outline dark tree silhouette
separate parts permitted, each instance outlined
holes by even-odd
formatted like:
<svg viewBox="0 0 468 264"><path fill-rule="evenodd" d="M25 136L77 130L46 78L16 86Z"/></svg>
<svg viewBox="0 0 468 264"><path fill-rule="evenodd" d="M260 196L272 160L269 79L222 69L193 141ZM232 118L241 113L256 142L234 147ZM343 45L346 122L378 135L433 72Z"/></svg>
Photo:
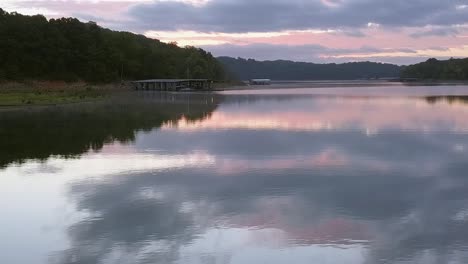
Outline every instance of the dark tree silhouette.
<svg viewBox="0 0 468 264"><path fill-rule="evenodd" d="M403 68L405 69L402 72L402 77L411 78L427 79L440 80L468 80L468 58L464 59L451 59L443 61L440 61L434 58L432 58L424 62Z"/></svg>
<svg viewBox="0 0 468 264"><path fill-rule="evenodd" d="M273 61L257 61L252 59L248 59L225 57L219 57L218 59L232 75L244 80L256 78L267 78L279 80L341 80L368 79L390 77L399 77L401 68L397 65L369 62L358 62L339 64L318 64L302 62L297 62L281 60Z"/></svg>
<svg viewBox="0 0 468 264"><path fill-rule="evenodd" d="M119 80L122 76L126 79L165 78L208 78L217 80L224 79L224 73L222 65L209 53L201 49L190 47L181 48L174 44L167 44L147 37L126 32L119 32L102 28L93 22L84 23L74 18L47 19L42 15L26 16L16 13L8 13L0 8L0 80L52 80L102 82L110 82Z"/></svg>

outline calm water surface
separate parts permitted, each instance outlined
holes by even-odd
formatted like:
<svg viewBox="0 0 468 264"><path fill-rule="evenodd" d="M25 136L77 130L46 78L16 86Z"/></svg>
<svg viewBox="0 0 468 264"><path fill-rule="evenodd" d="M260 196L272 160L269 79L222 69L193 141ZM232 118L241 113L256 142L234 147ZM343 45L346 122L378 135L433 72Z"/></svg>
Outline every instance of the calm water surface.
<svg viewBox="0 0 468 264"><path fill-rule="evenodd" d="M266 263L448 263L459 264L468 262L468 86L438 87L394 87L238 91L201 95L140 93L110 102L18 111L0 111L0 263L205 263L209 264Z"/></svg>

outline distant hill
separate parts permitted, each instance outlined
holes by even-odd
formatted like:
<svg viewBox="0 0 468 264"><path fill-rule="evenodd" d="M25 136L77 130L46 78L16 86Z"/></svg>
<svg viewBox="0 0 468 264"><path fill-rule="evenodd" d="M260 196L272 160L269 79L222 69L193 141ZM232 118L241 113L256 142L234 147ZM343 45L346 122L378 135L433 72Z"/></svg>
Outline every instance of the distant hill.
<svg viewBox="0 0 468 264"><path fill-rule="evenodd" d="M0 8L0 80L54 80L100 82L109 82L119 80L121 76L127 80L153 78L201 78L224 79L224 71L222 65L209 53L201 49L192 47L181 48L173 44L168 44L140 35L124 32L118 32L103 28L92 22L83 23L73 18L47 19L42 15L26 16L15 13L8 13Z"/></svg>
<svg viewBox="0 0 468 264"><path fill-rule="evenodd" d="M402 77L407 78L415 78L429 80L429 79L436 80L468 80L468 58L462 59L453 59L442 61L433 58L424 62L417 64L405 67L402 72Z"/></svg>
<svg viewBox="0 0 468 264"><path fill-rule="evenodd" d="M267 78L275 80L346 80L376 78L395 78L400 76L401 67L396 65L370 62L357 62L338 64L320 64L301 62L296 62L283 60L269 61L257 61L252 59L248 59L225 57L218 57L218 60L224 65L226 70L231 74L242 80L258 78Z"/></svg>

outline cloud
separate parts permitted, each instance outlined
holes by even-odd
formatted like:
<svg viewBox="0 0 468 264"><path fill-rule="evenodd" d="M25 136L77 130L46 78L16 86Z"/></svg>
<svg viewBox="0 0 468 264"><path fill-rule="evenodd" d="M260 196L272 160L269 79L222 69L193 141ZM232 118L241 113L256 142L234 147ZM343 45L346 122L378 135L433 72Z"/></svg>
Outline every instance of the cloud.
<svg viewBox="0 0 468 264"><path fill-rule="evenodd" d="M392 1L382 0L211 0L61 0L53 1L5 0L3 7L7 10L30 14L42 12L48 17L72 16L85 21L92 20L103 26L118 30L127 30L158 39L164 42L177 41L181 46L192 45L205 48L217 55L254 58L261 60L283 59L301 61L326 62L335 62L373 60L403 64L418 62L430 57L444 58L468 56L467 48L460 48L466 37L468 22L467 0L451 0L447 1L433 0L396 0ZM367 50L359 48L366 45L376 47L377 51ZM416 51L431 50L421 54ZM436 47L445 47L445 52ZM424 39L431 37L430 43Z"/></svg>
<svg viewBox="0 0 468 264"><path fill-rule="evenodd" d="M56 1L6 0L4 6L9 11L22 10L28 13L35 13L42 12L53 16L58 15L85 17L95 17L118 18L113 27L126 28L140 32L151 30L167 31L184 30L203 32L222 32L231 33L254 32L268 32L290 30L329 29L339 29L348 28L342 32L350 36L362 37L363 33L358 30L370 26L395 27L420 27L430 25L438 25L442 26L467 24L468 11L466 0L453 0L448 2L436 0L417 0L413 1L399 0L392 1L378 0L313 0L309 1L297 0L227 0L177 1L173 0L163 1L139 0L134 1L126 0L86 0L78 1L72 0Z"/></svg>
<svg viewBox="0 0 468 264"><path fill-rule="evenodd" d="M69 169L70 163L81 163L85 177L68 179L67 188L58 190L61 198L66 191L67 208L76 208L83 217L64 222L67 238L63 251L50 253L52 263L184 263L199 259L206 263L240 259L247 263L259 262L267 254L287 253L289 262L298 263L322 263L323 258L311 262L310 255L297 254L297 247L311 252L314 245L350 251L352 246L365 245L365 251L358 251L367 260L355 263L400 263L402 259L415 263L463 263L456 261L467 259L464 250L468 244L468 215L467 211L468 191L467 165L468 152L454 151L453 146L466 143L466 133L455 133L450 129L460 122L465 122L466 105L450 104L444 100L431 104L418 98L343 98L295 95L278 97L260 96L227 96L212 117L220 113L229 115L224 124L231 125L236 114L277 116L283 122L300 121L300 116L308 118L297 124L307 124L315 121L314 115L325 120L340 118L344 122L357 126L358 120L389 123L386 130L372 136L350 129L330 131L250 130L240 127L227 129L201 130L188 133L177 129L140 132L134 145L127 147L149 158L151 149L176 162L173 167L154 167L155 164L170 165L166 160L139 160L134 165L145 165L138 170L126 168L119 173L112 171L104 178L89 171L93 168L109 168L109 166L92 166L96 161L87 157L68 160L65 167L55 166L54 159L41 163L54 170L51 176L62 175L57 169ZM193 152L203 151L216 158L216 166L195 162L196 166L182 166L179 162L190 161ZM241 231L250 233L256 243L234 243ZM232 168L229 177L216 169L223 166ZM422 130L400 127L404 120ZM103 153L109 162L115 161L115 153ZM17 168L31 169L30 163L11 167L15 172ZM273 229L278 231L272 235L253 236ZM270 168L255 169L260 165L275 164ZM285 263L282 258L264 263ZM440 128L436 131L424 129L433 126ZM339 166L316 166L322 164L335 165L337 160ZM244 165L251 173L239 170ZM210 255L218 258L209 262ZM26 173L17 173L18 178Z"/></svg>
<svg viewBox="0 0 468 264"><path fill-rule="evenodd" d="M415 38L430 37L434 36L443 37L452 37L457 35L461 32L458 29L450 27L443 27L441 28L435 28L423 31L416 32L410 35L410 36Z"/></svg>
<svg viewBox="0 0 468 264"><path fill-rule="evenodd" d="M468 9L459 7L466 2L462 0L455 0L450 2L435 0L418 0L414 1L398 0L393 1L377 0L322 1L280 0L259 0L255 1L243 0L213 0L205 3L196 5L185 2L161 1L139 4L130 8L129 14L134 20L134 26L142 30L192 30L204 32L257 32L289 30L339 28L344 27L365 28L370 23L390 27L440 25L449 25L467 23Z"/></svg>
<svg viewBox="0 0 468 264"><path fill-rule="evenodd" d="M362 31L358 30L346 30L339 32L345 35L345 36L354 37L366 37L366 33L365 35Z"/></svg>
<svg viewBox="0 0 468 264"><path fill-rule="evenodd" d="M237 56L245 58L256 58L260 60L290 59L291 60L315 60L325 53L330 53L332 49L319 45L302 45L298 46L286 45L254 44L248 45L240 45L224 44L226 45L208 46L204 46L204 48L212 52L216 56L230 56L235 57Z"/></svg>
<svg viewBox="0 0 468 264"><path fill-rule="evenodd" d="M331 48L320 45L283 45L261 44L242 45L234 45L230 44L218 45L211 45L203 46L203 48L210 51L216 56L225 56L249 58L255 58L259 60L275 60L280 59L297 61L320 62L336 62L349 61L349 59L339 59L342 57L351 57L355 56L357 57L351 60L358 61L368 60L365 58L358 58L364 54L371 56L374 54L389 53L389 54L396 53L416 56L418 52L416 50L408 48L400 48L390 49L365 46L353 49L349 48ZM378 61L382 61L381 57Z"/></svg>
<svg viewBox="0 0 468 264"><path fill-rule="evenodd" d="M416 262L423 253L435 251L439 257L454 258L451 253L457 253L468 243L466 215L467 187L465 153L454 153L449 146L464 139L463 135L448 132L428 133L423 137L409 130L393 130L370 137L363 134L343 130L334 132L296 133L277 131L247 131L243 129L233 129L229 131L202 131L182 134L188 141L168 140L181 137L180 132L162 130L157 133L150 133L141 138L137 148L171 150L178 153L189 153L195 149L204 149L218 158L226 158L222 165L231 163L235 169L244 162L253 164L278 163L273 157L289 157L293 164L298 161L296 157L316 153L326 160L331 154L350 159L352 163L346 166L324 170L313 163L311 167L298 169L280 166L248 172L232 170L228 177L211 166L195 168L187 167L113 175L111 180L92 179L88 178L71 183L68 194L77 209L91 216L72 224L69 229L70 249L58 253L58 263L99 263L117 256L121 263L175 263L183 259L185 249L214 230L217 235L207 243L214 246L213 253L220 253L222 248L234 256L242 255L243 251L231 246L234 236L221 235L221 229L266 230L273 228L286 235L276 239L285 240L288 250L296 246L329 245L342 246L344 242L354 244L367 243L366 263L380 263L383 258L389 263L396 263L403 258ZM250 98L242 103L233 101L231 107L257 109L269 102L269 106L282 106L273 98L254 101ZM258 243L248 248L257 261L265 249L259 250ZM418 108L416 99L402 99L410 108ZM312 101L296 97L290 105L304 104ZM303 260L300 255L292 254L292 261L299 263ZM400 151L409 141L414 147L405 152ZM396 106L385 104L381 110L392 111ZM374 163L386 165L384 170L368 165ZM223 104L220 111L228 111L230 105ZM361 104L367 104L368 100L360 100ZM398 190L398 195L388 190ZM191 255L199 253L196 249Z"/></svg>
<svg viewBox="0 0 468 264"><path fill-rule="evenodd" d="M130 0L109 0L103 1L85 0L77 1L73 0L55 1L42 1L18 0L6 5L6 10L11 12L16 11L26 15L43 14L50 18L67 17L75 17L81 20L86 21L92 20L99 23L100 25L119 29L126 29L125 25L130 18L126 16L127 10L133 5L140 3L145 0L128 1Z"/></svg>

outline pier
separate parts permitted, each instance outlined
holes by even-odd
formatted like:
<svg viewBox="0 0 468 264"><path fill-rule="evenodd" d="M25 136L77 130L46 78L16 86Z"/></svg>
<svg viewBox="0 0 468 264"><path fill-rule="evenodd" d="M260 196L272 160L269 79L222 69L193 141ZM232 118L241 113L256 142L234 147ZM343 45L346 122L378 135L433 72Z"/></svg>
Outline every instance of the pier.
<svg viewBox="0 0 468 264"><path fill-rule="evenodd" d="M212 81L208 79L151 79L149 80L140 80L131 82L135 90L144 90L165 91L170 91L193 90L212 90Z"/></svg>

